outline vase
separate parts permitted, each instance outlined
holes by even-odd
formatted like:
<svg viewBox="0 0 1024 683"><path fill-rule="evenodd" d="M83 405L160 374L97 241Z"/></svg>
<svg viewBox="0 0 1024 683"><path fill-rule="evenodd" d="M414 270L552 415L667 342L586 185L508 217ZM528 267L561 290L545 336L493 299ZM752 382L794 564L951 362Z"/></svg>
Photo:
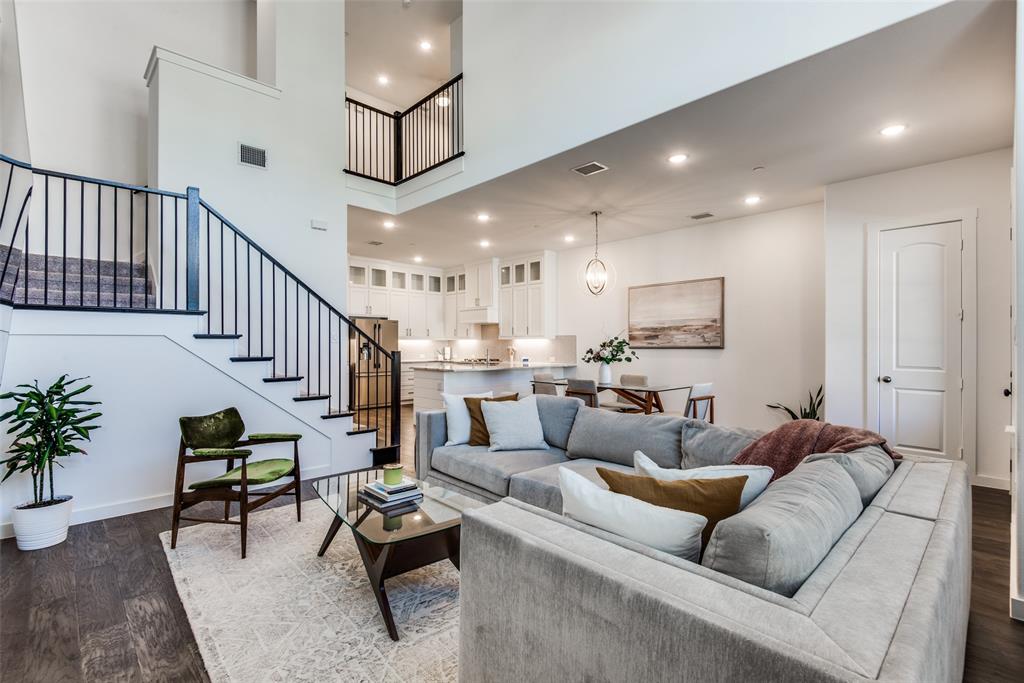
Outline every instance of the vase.
<svg viewBox="0 0 1024 683"><path fill-rule="evenodd" d="M599 373L598 384L610 384L612 381L611 365L607 363L600 363L599 368Z"/></svg>
<svg viewBox="0 0 1024 683"><path fill-rule="evenodd" d="M37 507L26 507L30 504L14 507L12 520L19 550L34 550L48 547L62 542L66 539L72 510L72 498L68 496L60 496L54 504Z"/></svg>

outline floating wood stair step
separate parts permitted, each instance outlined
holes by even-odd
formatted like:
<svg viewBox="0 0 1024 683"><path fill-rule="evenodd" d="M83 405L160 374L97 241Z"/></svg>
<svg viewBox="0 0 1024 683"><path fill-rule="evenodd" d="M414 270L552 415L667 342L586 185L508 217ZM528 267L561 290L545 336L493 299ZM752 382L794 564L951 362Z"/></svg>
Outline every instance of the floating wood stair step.
<svg viewBox="0 0 1024 683"><path fill-rule="evenodd" d="M206 340L215 339L215 340L224 339L236 340L241 338L242 334L212 334L198 333L193 335L195 339L202 339Z"/></svg>
<svg viewBox="0 0 1024 683"><path fill-rule="evenodd" d="M305 376L276 376L274 377L263 378L264 383L292 382L301 381Z"/></svg>
<svg viewBox="0 0 1024 683"><path fill-rule="evenodd" d="M265 362L273 360L273 356L233 356L228 359L232 362Z"/></svg>
<svg viewBox="0 0 1024 683"><path fill-rule="evenodd" d="M352 430L347 432L347 435L355 435L373 433L377 432L379 428L373 427L375 428L368 428Z"/></svg>
<svg viewBox="0 0 1024 683"><path fill-rule="evenodd" d="M350 417L354 416L355 413L352 411L344 411L342 412L337 412L321 415L321 419L330 419Z"/></svg>
<svg viewBox="0 0 1024 683"><path fill-rule="evenodd" d="M379 447L369 449L373 456L373 465L376 466L400 462L400 445L390 445Z"/></svg>
<svg viewBox="0 0 1024 683"><path fill-rule="evenodd" d="M293 397L293 401L299 402L321 400L326 400L330 398L330 394L311 394L309 395L302 395Z"/></svg>

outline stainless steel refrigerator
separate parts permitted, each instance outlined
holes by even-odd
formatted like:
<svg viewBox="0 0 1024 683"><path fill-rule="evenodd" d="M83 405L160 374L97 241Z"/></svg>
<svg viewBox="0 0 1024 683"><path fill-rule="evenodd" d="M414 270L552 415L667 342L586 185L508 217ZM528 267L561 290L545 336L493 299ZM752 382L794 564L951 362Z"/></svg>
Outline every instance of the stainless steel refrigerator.
<svg viewBox="0 0 1024 683"><path fill-rule="evenodd" d="M380 407L390 404L391 396L391 368L387 357L367 341L367 337L373 340L384 350L390 352L398 349L398 321L379 318L353 318L356 327L364 333L365 337L350 328L349 335L349 357L352 376L350 383L350 405L352 410Z"/></svg>

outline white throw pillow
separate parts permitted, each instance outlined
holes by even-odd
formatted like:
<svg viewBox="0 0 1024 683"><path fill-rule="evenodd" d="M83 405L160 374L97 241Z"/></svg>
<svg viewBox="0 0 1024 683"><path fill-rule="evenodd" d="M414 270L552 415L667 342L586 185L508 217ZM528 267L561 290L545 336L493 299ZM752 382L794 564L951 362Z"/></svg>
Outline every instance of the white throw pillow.
<svg viewBox="0 0 1024 683"><path fill-rule="evenodd" d="M485 423L490 436L490 451L547 449L548 445L544 438L535 396L531 394L517 401L482 401L481 406Z"/></svg>
<svg viewBox="0 0 1024 683"><path fill-rule="evenodd" d="M447 439L445 446L464 444L469 443L471 424L470 415L464 400L466 397L475 398L493 398L493 392L488 392L464 395L441 393L445 405L447 425Z"/></svg>
<svg viewBox="0 0 1024 683"><path fill-rule="evenodd" d="M634 467L636 474L652 477L664 481L719 478L742 476L748 476L741 495L740 509L744 508L764 491L774 473L773 469L765 466L745 465L733 465L709 466L687 469L662 468L641 451L637 450L634 454Z"/></svg>
<svg viewBox="0 0 1024 683"><path fill-rule="evenodd" d="M559 480L563 503L563 514L568 517L676 556L695 562L699 561L702 532L708 521L706 517L693 513L657 506L629 496L618 494L602 488L585 477L565 467L559 467Z"/></svg>

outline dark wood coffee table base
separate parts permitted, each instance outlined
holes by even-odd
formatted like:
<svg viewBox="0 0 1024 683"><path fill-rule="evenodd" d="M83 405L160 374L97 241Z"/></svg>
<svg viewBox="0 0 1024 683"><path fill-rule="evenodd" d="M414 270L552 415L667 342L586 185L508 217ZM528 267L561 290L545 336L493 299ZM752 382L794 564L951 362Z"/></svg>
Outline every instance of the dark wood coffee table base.
<svg viewBox="0 0 1024 683"><path fill-rule="evenodd" d="M460 549L460 526L456 525L430 534L388 544L377 544L366 540L353 528L352 533L368 576L370 584L392 641L399 641L398 634L384 585L386 579L447 559L458 569ZM322 557L342 525L341 518L335 517L317 555Z"/></svg>

